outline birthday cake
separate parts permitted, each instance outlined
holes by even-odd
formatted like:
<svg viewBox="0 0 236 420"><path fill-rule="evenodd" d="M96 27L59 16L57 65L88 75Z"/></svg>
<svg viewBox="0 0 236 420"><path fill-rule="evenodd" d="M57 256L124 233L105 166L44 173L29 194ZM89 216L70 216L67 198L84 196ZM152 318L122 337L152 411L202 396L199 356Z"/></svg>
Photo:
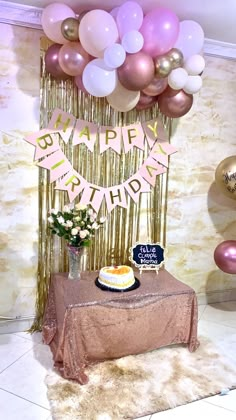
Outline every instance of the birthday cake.
<svg viewBox="0 0 236 420"><path fill-rule="evenodd" d="M135 279L133 270L131 267L124 265L119 265L121 266L116 266L104 267L100 269L98 277L98 282L102 285L112 289L121 290L125 290L133 286L135 282Z"/></svg>

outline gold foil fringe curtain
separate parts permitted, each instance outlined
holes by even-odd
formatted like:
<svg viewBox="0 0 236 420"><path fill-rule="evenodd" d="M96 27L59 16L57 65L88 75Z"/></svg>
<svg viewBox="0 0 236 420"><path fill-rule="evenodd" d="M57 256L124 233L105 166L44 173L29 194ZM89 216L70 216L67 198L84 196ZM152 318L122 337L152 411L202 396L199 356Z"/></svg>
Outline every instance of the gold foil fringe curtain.
<svg viewBox="0 0 236 420"><path fill-rule="evenodd" d="M127 209L117 206L108 216L104 199L98 216L107 216L107 220L103 228L97 231L92 245L86 258L86 265L88 270L96 270L103 266L129 263L129 248L136 242L141 241L161 242L165 247L166 237L166 223L167 173L156 177L156 186L151 189L151 193L140 194L140 198L137 204L127 195L128 205ZM40 102L40 122L41 128L46 128L55 108L61 109L72 114L77 118L96 123L100 125L123 126L139 121L149 121L158 116L158 108L154 107L150 110L139 112L135 110L125 113L115 112L107 103L105 98L96 98L79 91L72 80L60 81L54 79L45 71L44 58L45 52L51 43L45 38L41 39L41 79ZM49 184L49 171L39 168L39 242L38 265L38 279L36 305L36 320L31 330L40 329L47 299L50 277L53 272L68 272L68 260L64 240L51 235L47 221L48 214L51 208L61 209L69 200L66 192L55 190L55 183ZM110 149L103 154L99 154L99 140L92 154L84 144L73 147L70 140L67 145L60 140L62 149L76 170L89 182L105 187L121 184L137 171L148 154L147 144L144 151L134 148L129 153L120 155ZM170 121L166 120L164 122L170 133Z"/></svg>

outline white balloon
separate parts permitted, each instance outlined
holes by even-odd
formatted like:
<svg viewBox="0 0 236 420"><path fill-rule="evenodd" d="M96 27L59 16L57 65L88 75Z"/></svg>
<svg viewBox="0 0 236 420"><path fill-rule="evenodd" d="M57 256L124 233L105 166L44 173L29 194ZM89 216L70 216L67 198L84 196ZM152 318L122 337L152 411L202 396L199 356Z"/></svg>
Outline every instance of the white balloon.
<svg viewBox="0 0 236 420"><path fill-rule="evenodd" d="M202 80L201 76L197 75L198 76L188 76L187 82L183 88L184 91L189 94L193 94L198 92L201 89L202 85Z"/></svg>
<svg viewBox="0 0 236 420"><path fill-rule="evenodd" d="M118 81L115 89L111 94L107 96L107 100L111 107L118 111L123 112L125 112L129 111L134 108L137 104L140 98L140 91L131 91L122 86L120 82Z"/></svg>
<svg viewBox="0 0 236 420"><path fill-rule="evenodd" d="M185 68L189 75L198 75L204 70L205 66L205 62L204 58L200 55L198 54L196 54L191 56L185 61L184 65L184 69Z"/></svg>
<svg viewBox="0 0 236 420"><path fill-rule="evenodd" d="M126 52L129 53L135 53L139 52L142 48L144 43L144 39L142 34L139 31L133 30L124 34L124 35L122 38L122 45Z"/></svg>
<svg viewBox="0 0 236 420"><path fill-rule="evenodd" d="M102 58L105 49L117 41L119 37L117 26L115 21L113 17L107 12L99 9L95 9L90 11L85 14L81 20L79 27L79 36L80 42L82 46L88 53L94 57L98 57Z"/></svg>
<svg viewBox="0 0 236 420"><path fill-rule="evenodd" d="M175 90L179 90L183 88L184 87L186 83L188 78L188 74L186 70L183 68L179 68L172 70L168 77L168 83L171 88Z"/></svg>
<svg viewBox="0 0 236 420"><path fill-rule="evenodd" d="M119 43L114 43L114 44L108 47L104 52L104 61L107 66L111 68L117 68L121 66L124 62L126 57L126 53L122 45L118 44Z"/></svg>
<svg viewBox="0 0 236 420"><path fill-rule="evenodd" d="M180 22L179 30L179 34L176 42L174 47L180 50L183 54L185 59L195 54L199 54L203 47L204 41L204 33L202 28L197 22L190 20L185 20Z"/></svg>
<svg viewBox="0 0 236 420"><path fill-rule="evenodd" d="M106 66L103 59L94 59L88 63L84 69L82 77L83 84L86 90L92 95L96 97L105 97L113 92L117 84L117 71Z"/></svg>

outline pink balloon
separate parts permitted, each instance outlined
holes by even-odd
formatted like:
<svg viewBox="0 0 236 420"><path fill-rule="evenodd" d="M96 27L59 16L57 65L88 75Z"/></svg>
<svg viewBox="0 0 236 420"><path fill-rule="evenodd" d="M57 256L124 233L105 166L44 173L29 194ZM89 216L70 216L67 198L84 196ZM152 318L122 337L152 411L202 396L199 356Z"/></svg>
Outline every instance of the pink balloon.
<svg viewBox="0 0 236 420"><path fill-rule="evenodd" d="M119 11L119 7L115 7L110 11L110 15L115 19L116 19L118 11Z"/></svg>
<svg viewBox="0 0 236 420"><path fill-rule="evenodd" d="M197 22L189 20L184 21L180 22L179 34L174 46L182 52L185 60L189 57L196 54L200 53L202 49L204 42L204 33L202 28Z"/></svg>
<svg viewBox="0 0 236 420"><path fill-rule="evenodd" d="M143 88L143 93L149 96L154 96L159 95L167 88L168 84L168 79L166 78L158 78L154 77L154 78L148 86L144 89Z"/></svg>
<svg viewBox="0 0 236 420"><path fill-rule="evenodd" d="M171 10L164 8L159 7L153 10L147 14L144 18L143 23L140 30L144 38L144 42L143 51L152 56L153 57L164 54L170 50L174 45L177 39L179 31L179 20L177 16Z"/></svg>
<svg viewBox="0 0 236 420"><path fill-rule="evenodd" d="M44 31L48 38L55 42L63 45L67 40L63 36L61 30L61 24L63 20L70 17L75 18L75 14L73 10L69 6L59 3L52 3L43 10L41 20L42 27Z"/></svg>
<svg viewBox="0 0 236 420"><path fill-rule="evenodd" d="M117 25L120 37L122 38L124 34L130 31L135 30L139 30L142 24L143 20L143 11L140 5L137 3L133 1L127 1L119 7L119 9L117 13L116 22L117 20Z"/></svg>
<svg viewBox="0 0 236 420"><path fill-rule="evenodd" d="M128 55L127 55L123 65L117 69L118 77L121 83L126 89L135 91L142 90L148 86L151 82L154 77L155 66L152 58L144 52L140 51L140 52Z"/></svg>
<svg viewBox="0 0 236 420"><path fill-rule="evenodd" d="M103 57L103 53L106 48L111 45L115 43L118 39L118 31L116 23L114 19L107 11L99 10L92 10L86 13L86 14L82 19L80 23L79 30L79 38L82 45L85 50L91 55L95 57Z"/></svg>
<svg viewBox="0 0 236 420"><path fill-rule="evenodd" d="M79 42L68 42L62 46L59 52L58 60L60 65L64 72L71 76L82 75L84 69L90 60L90 56L83 48Z"/></svg>
<svg viewBox="0 0 236 420"><path fill-rule="evenodd" d="M74 80L76 85L78 88L80 90L85 93L89 93L88 92L84 86L82 79L82 76L80 75L76 76L75 76Z"/></svg>
<svg viewBox="0 0 236 420"><path fill-rule="evenodd" d="M157 97L145 95L142 91L140 97L139 101L136 106L136 109L140 111L143 110L147 109L153 106L157 101Z"/></svg>
<svg viewBox="0 0 236 420"><path fill-rule="evenodd" d="M58 79L65 79L69 78L69 75L65 73L62 69L59 64L58 57L61 46L61 44L52 44L47 50L45 54L45 67L47 72L49 73L54 77Z"/></svg>
<svg viewBox="0 0 236 420"><path fill-rule="evenodd" d="M236 274L236 241L234 240L228 240L219 244L216 248L214 252L214 259L217 266L223 271L230 274Z"/></svg>

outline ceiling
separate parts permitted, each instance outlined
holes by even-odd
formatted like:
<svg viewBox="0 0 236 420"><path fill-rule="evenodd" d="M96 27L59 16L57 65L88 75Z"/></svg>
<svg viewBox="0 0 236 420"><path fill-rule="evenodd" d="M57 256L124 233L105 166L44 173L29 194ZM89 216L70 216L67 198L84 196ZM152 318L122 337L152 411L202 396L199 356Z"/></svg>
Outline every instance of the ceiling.
<svg viewBox="0 0 236 420"><path fill-rule="evenodd" d="M188 19L197 21L202 27L205 33L206 38L228 43L236 44L236 0L230 0L162 0L134 0L140 4L145 12L149 11L159 6L167 7L176 13L180 20ZM15 0L10 3L17 3L42 8L46 7L49 4L57 2L69 5L76 13L80 13L82 11L93 9L98 9L110 10L114 7L126 2L124 0L55 0Z"/></svg>

